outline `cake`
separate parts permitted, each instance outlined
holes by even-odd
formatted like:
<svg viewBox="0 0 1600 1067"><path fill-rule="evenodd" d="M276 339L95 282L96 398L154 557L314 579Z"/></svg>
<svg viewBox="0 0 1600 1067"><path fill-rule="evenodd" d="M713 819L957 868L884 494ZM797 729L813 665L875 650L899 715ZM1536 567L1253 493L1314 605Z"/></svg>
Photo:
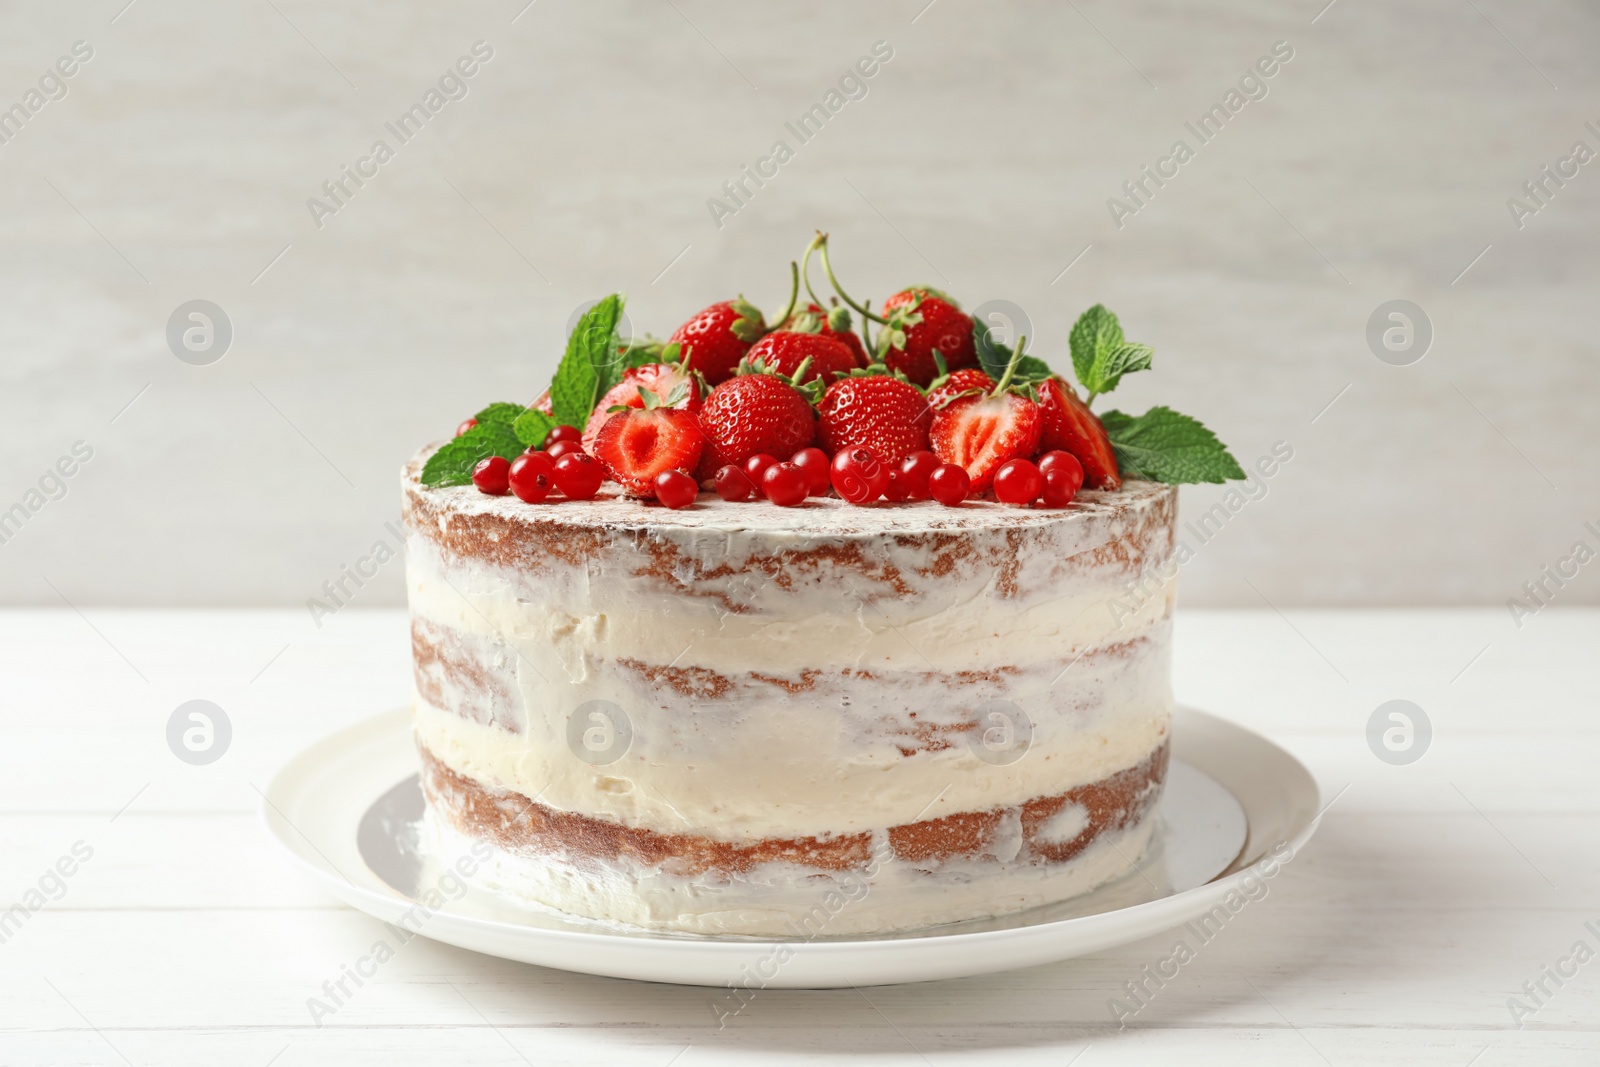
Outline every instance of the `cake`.
<svg viewBox="0 0 1600 1067"><path fill-rule="evenodd" d="M664 341L620 338L621 294L595 301L577 320L549 388L531 404L492 403L406 463L401 477L426 848L509 901L584 921L677 934L799 939L886 934L1007 915L1069 899L1130 873L1153 841L1169 758L1177 484L1245 477L1227 448L1197 420L1161 405L1137 416L1091 406L1153 360L1103 305L1084 311L1067 338L1076 386L1028 351L1026 335L1005 345L947 294L919 286L896 291L875 313L843 291L820 232L791 269L789 302L771 319L741 297L704 307ZM835 294L824 308L809 275L814 254Z"/></svg>
<svg viewBox="0 0 1600 1067"><path fill-rule="evenodd" d="M1122 611L1113 604L1173 551L1176 489L1134 480L1115 491L1083 491L1069 510L1030 510L977 501L953 510L928 501L868 508L821 496L800 509L708 499L683 512L623 497L609 485L592 499L538 508L466 487L427 487L418 481L429 448L403 470L403 493L416 698L415 729L432 836L445 854L486 840L494 849L481 880L513 898L590 919L675 931L807 938L900 930L1010 912L1071 897L1128 871L1148 844L1169 755L1171 582Z"/></svg>

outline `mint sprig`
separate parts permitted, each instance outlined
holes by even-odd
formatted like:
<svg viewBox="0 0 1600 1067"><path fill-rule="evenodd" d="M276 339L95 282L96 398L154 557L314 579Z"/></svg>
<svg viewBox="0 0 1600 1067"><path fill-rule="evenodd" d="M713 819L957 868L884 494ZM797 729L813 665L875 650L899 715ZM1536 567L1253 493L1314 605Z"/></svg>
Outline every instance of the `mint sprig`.
<svg viewBox="0 0 1600 1067"><path fill-rule="evenodd" d="M566 350L550 386L551 406L556 423L582 427L602 395L621 380L622 362L616 328L624 305L622 294L611 294L598 302L583 315L569 336Z"/></svg>
<svg viewBox="0 0 1600 1067"><path fill-rule="evenodd" d="M1163 406L1158 406L1137 417L1113 410L1099 416L1115 451L1119 469L1124 476L1142 478L1167 484L1215 483L1245 478L1245 473L1223 443L1198 420Z"/></svg>
<svg viewBox="0 0 1600 1067"><path fill-rule="evenodd" d="M507 402L497 402L489 405L477 413L474 417L478 424L491 422L514 423L525 410L524 405Z"/></svg>
<svg viewBox="0 0 1600 1067"><path fill-rule="evenodd" d="M492 455L500 455L510 461L526 448L513 429L512 422L485 420L480 415L479 424L441 447L425 464L420 481L427 486L452 486L470 484L473 470L478 462Z"/></svg>
<svg viewBox="0 0 1600 1067"><path fill-rule="evenodd" d="M1076 377L1088 393L1087 401L1091 402L1096 396L1114 390L1124 374L1149 369L1154 351L1147 345L1127 342L1117 316L1098 303L1083 313L1072 328L1068 339Z"/></svg>
<svg viewBox="0 0 1600 1067"><path fill-rule="evenodd" d="M551 431L559 424L556 419L535 408L528 408L519 415L512 425L513 431L524 446L534 448L540 448Z"/></svg>

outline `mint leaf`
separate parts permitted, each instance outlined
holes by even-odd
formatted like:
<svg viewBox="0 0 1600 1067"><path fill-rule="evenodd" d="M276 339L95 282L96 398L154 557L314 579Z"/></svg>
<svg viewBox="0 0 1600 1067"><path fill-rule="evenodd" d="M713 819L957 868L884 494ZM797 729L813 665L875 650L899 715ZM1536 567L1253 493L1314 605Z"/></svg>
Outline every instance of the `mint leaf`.
<svg viewBox="0 0 1600 1067"><path fill-rule="evenodd" d="M1119 468L1124 476L1142 478L1167 484L1220 483L1230 479L1244 479L1245 473L1223 443L1198 420L1163 406L1158 406L1137 417L1113 410L1102 414L1101 420L1115 450Z"/></svg>
<svg viewBox="0 0 1600 1067"><path fill-rule="evenodd" d="M1025 354L1019 361L1013 379L1014 383L1035 382L1040 382L1055 376L1054 372L1044 360Z"/></svg>
<svg viewBox="0 0 1600 1067"><path fill-rule="evenodd" d="M1097 353L1091 365L1088 378L1080 380L1091 394L1103 394L1114 390L1124 374L1149 369L1154 351L1147 345L1125 342L1109 349L1104 349Z"/></svg>
<svg viewBox="0 0 1600 1067"><path fill-rule="evenodd" d="M534 408L529 408L520 414L512 425L513 431L519 440L524 446L536 448L541 447L548 435L558 424L554 418Z"/></svg>
<svg viewBox="0 0 1600 1067"><path fill-rule="evenodd" d="M995 339L989 324L974 317L973 324L974 345L980 366L989 376L997 381L1004 375L1014 353L1012 348Z"/></svg>
<svg viewBox="0 0 1600 1067"><path fill-rule="evenodd" d="M525 410L524 405L506 402L497 402L489 405L477 413L474 417L479 424L494 422L513 423Z"/></svg>
<svg viewBox="0 0 1600 1067"><path fill-rule="evenodd" d="M1079 380L1087 389L1095 359L1100 353L1124 344L1123 332L1116 316L1099 303L1082 313L1069 334L1069 343L1075 374Z"/></svg>
<svg viewBox="0 0 1600 1067"><path fill-rule="evenodd" d="M557 369L550 388L552 408L557 423L582 427L601 396L621 379L622 368L616 328L622 311L623 299L621 294L611 294L597 303L579 320L568 340L566 351Z"/></svg>
<svg viewBox="0 0 1600 1067"><path fill-rule="evenodd" d="M483 422L442 446L425 464L421 477L422 484L428 486L449 486L470 484L473 470L477 463L488 456L497 455L513 460L525 447L508 422L498 421Z"/></svg>

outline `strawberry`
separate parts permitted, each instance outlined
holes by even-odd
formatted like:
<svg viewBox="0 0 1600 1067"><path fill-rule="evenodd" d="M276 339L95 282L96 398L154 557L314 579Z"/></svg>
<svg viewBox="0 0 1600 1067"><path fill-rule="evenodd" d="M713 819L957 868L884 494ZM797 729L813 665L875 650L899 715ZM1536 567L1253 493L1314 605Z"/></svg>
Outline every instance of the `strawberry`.
<svg viewBox="0 0 1600 1067"><path fill-rule="evenodd" d="M1118 490L1121 480L1114 450L1101 422L1078 397L1072 387L1054 377L1037 385L1042 425L1039 447L1041 451L1060 449L1074 455L1083 467L1085 487Z"/></svg>
<svg viewBox="0 0 1600 1067"><path fill-rule="evenodd" d="M786 319L779 329L805 333L817 333L838 340L849 348L854 356L858 367L867 367L871 362L860 335L852 329L850 313L847 308L836 307L826 313L818 304L810 303Z"/></svg>
<svg viewBox="0 0 1600 1067"><path fill-rule="evenodd" d="M761 312L742 298L713 304L696 314L674 332L668 342L682 345L684 363L692 370L700 372L710 384L714 385L731 378L751 345L767 331Z"/></svg>
<svg viewBox="0 0 1600 1067"><path fill-rule="evenodd" d="M599 432L612 413L612 408L619 406L642 409L646 404L640 392L641 387L663 399L664 406L693 411L699 410L701 402L700 385L680 363L653 363L626 370L621 381L604 395L596 405L582 433L581 441L584 451L594 454L594 444Z"/></svg>
<svg viewBox="0 0 1600 1067"><path fill-rule="evenodd" d="M682 409L662 406L659 396L647 391L644 397L645 408L613 413L602 426L595 440L594 455L618 483L632 496L653 499L656 494L655 479L669 469L688 473L694 470L706 448L705 437L695 413Z"/></svg>
<svg viewBox="0 0 1600 1067"><path fill-rule="evenodd" d="M530 406L546 415L553 416L553 411L549 388L545 388L538 396Z"/></svg>
<svg viewBox="0 0 1600 1067"><path fill-rule="evenodd" d="M935 290L919 287L903 290L886 299L881 313L888 323L879 331L878 356L890 369L904 374L915 384L926 387L940 372L933 354L937 349L942 355L946 368L952 371L975 365L977 361L971 317L962 312L952 299Z"/></svg>
<svg viewBox="0 0 1600 1067"><path fill-rule="evenodd" d="M927 449L930 414L927 402L919 389L902 379L886 374L867 374L841 378L828 387L819 406L819 435L824 448L832 455L854 447L867 447L886 464L897 466L908 454Z"/></svg>
<svg viewBox="0 0 1600 1067"><path fill-rule="evenodd" d="M822 380L825 384L856 368L855 356L840 340L822 334L776 330L764 336L751 347L746 358L754 365L761 365L766 371L790 378L809 359L810 365L803 381Z"/></svg>
<svg viewBox="0 0 1600 1067"><path fill-rule="evenodd" d="M726 464L742 464L752 456L762 453L785 458L812 444L815 436L815 417L807 394L797 387L794 379L752 370L747 362L740 373L713 388L698 414L707 440L707 450L695 475L703 481Z"/></svg>
<svg viewBox="0 0 1600 1067"><path fill-rule="evenodd" d="M929 407L937 411L959 396L972 393L987 394L993 391L995 383L991 376L979 368L971 367L954 371L935 379L927 394Z"/></svg>
<svg viewBox="0 0 1600 1067"><path fill-rule="evenodd" d="M970 480L970 494L976 495L988 489L998 469L1009 460L1033 455L1039 443L1041 420L1039 407L1026 397L1009 391L980 397L970 396L957 399L935 414L930 434L932 449L941 460L964 467Z"/></svg>

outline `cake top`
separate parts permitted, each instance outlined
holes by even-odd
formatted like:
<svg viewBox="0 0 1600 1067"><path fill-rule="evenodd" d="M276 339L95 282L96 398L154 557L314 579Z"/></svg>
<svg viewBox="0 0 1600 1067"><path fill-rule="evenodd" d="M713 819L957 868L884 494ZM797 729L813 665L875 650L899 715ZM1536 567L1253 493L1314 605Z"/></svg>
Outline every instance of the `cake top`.
<svg viewBox="0 0 1600 1067"><path fill-rule="evenodd" d="M460 424L455 439L424 450L407 470L408 483L448 495L458 509L476 491L484 514L561 502L567 519L614 526L831 531L933 531L1046 525L1084 491L1085 510L1164 490L1152 483L1217 482L1246 476L1226 447L1200 421L1160 405L1139 416L1091 409L1097 398L1116 389L1123 376L1150 368L1153 349L1127 340L1117 317L1099 304L1084 312L1070 332L1068 348L1076 386L1027 349L1027 325L1011 321L1012 345L1000 339L987 317L968 315L952 296L922 285L901 289L874 312L842 290L829 260L827 237L819 232L792 267L789 300L771 321L742 297L711 304L678 327L666 341L620 337L623 298L617 293L589 305L575 324L550 386L530 405L494 402ZM810 265L814 254L835 294L825 303L813 287Z"/></svg>

